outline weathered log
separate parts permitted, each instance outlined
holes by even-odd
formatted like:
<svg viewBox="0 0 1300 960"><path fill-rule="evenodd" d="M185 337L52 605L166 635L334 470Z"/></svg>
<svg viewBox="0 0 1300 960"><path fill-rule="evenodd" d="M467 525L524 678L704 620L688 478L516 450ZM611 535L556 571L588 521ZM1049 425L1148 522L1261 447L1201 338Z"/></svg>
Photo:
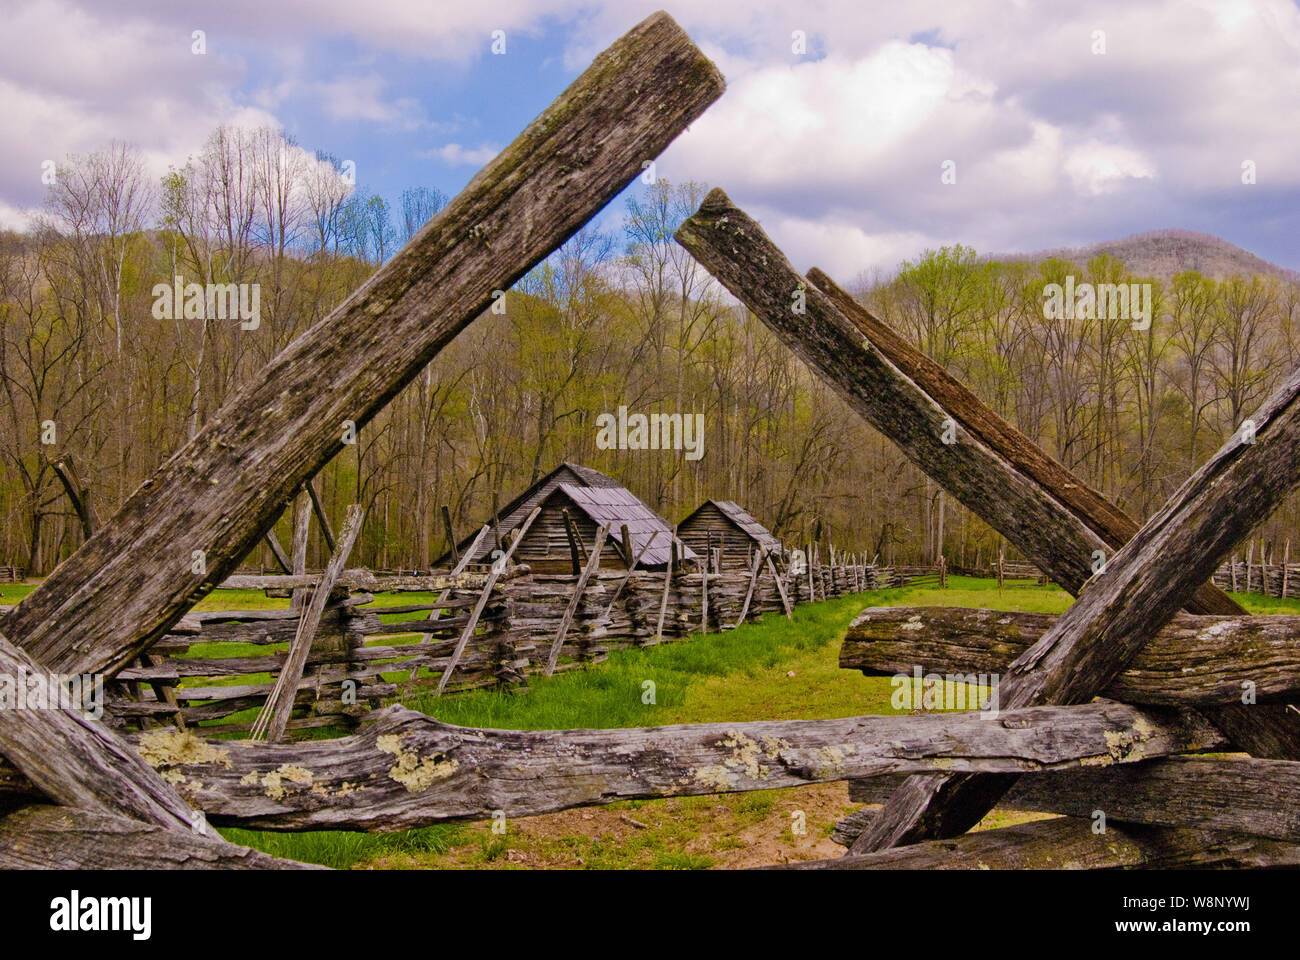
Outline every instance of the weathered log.
<svg viewBox="0 0 1300 960"><path fill-rule="evenodd" d="M1090 576L1093 550L1107 550L1105 542L1029 478L950 419L948 413L900 371L818 290L799 275L753 219L733 205L722 190L714 189L676 232L676 239L804 361L842 395L850 407L892 440L911 461L1031 558L1068 592L1076 593ZM810 598L816 599L816 564L810 544L807 555ZM945 436L954 436L957 442L944 443Z"/></svg>
<svg viewBox="0 0 1300 960"><path fill-rule="evenodd" d="M1222 746L1222 737L1194 714L1104 702L1073 707L1048 707L1005 713L995 720L968 713L670 726L654 728L530 731L458 728L397 706L374 712L358 734L334 740L281 744L199 740L193 732L149 731L136 738L150 759L213 823L279 830L318 829L392 830L455 820L487 819L500 809L513 818L626 799L758 790L917 770L1042 771L1084 764L1102 766ZM202 762L187 762L201 746Z"/></svg>
<svg viewBox="0 0 1300 960"><path fill-rule="evenodd" d="M838 869L983 870L1010 869L1132 869L1284 867L1300 867L1300 846L1263 838L1201 830L1108 825L1105 834L1094 834L1092 820L1061 817L973 833L950 839L934 840L868 854L851 854L835 859L791 863L775 868L803 870Z"/></svg>
<svg viewBox="0 0 1300 960"><path fill-rule="evenodd" d="M333 312L278 354L255 381L234 392L197 435L135 492L112 520L58 568L6 619L6 633L48 667L66 672L107 672L123 667L223 579L262 536L296 490L343 449L344 443L431 361L447 343L523 275L594 216L724 90L721 74L668 15L656 12L616 42L395 255ZM206 573L194 573L195 550L206 558Z"/></svg>
<svg viewBox="0 0 1300 960"><path fill-rule="evenodd" d="M1107 821L1216 830L1300 843L1300 763L1237 757L1170 757L1098 770L1083 768L1022 777L997 805L1003 809L1051 813L1089 819L1100 809ZM892 776L850 782L850 799L856 802L882 803L902 779ZM876 812L866 808L841 821L833 838L844 845L850 845Z"/></svg>
<svg viewBox="0 0 1300 960"><path fill-rule="evenodd" d="M1099 695L1128 703L1185 706L1215 706L1240 703L1247 688L1261 701L1300 696L1300 615L1281 615L1233 617L1178 614L1148 642ZM1059 620L1055 615L944 607L876 607L865 609L848 627L840 652L839 666L872 675L911 674L917 666L925 673L960 674L1001 673Z"/></svg>
<svg viewBox="0 0 1300 960"><path fill-rule="evenodd" d="M0 820L0 869L126 870L193 869L323 869L314 865L275 858L249 848L224 842L216 832L176 831L120 816L62 806L35 805L12 812Z"/></svg>
<svg viewBox="0 0 1300 960"><path fill-rule="evenodd" d="M336 547L336 542L332 527L321 501L315 488L313 479L308 479L304 485L310 499L312 508L316 516L327 550L332 554Z"/></svg>
<svg viewBox="0 0 1300 960"><path fill-rule="evenodd" d="M57 681L25 652L0 635L0 676L12 683L8 696L15 699L0 708L0 748L7 760L48 798L63 805L125 816L171 829L189 829L191 811L170 786L121 739L103 724L77 709L50 709L48 702L49 686ZM32 680L37 680L47 689L44 701L30 701Z"/></svg>
<svg viewBox="0 0 1300 960"><path fill-rule="evenodd" d="M476 572L463 572L453 576L449 574L437 574L425 576L378 576L362 567L343 571L336 581L337 587L374 593L398 590L434 592L450 588L471 589L481 588L487 579L487 574ZM309 573L301 575L232 575L221 582L220 589L289 589L315 586L320 580L320 574Z"/></svg>
<svg viewBox="0 0 1300 960"><path fill-rule="evenodd" d="M1084 702L1109 684L1160 628L1167 624L1242 537L1270 516L1300 480L1300 372L1297 368L1251 419L1250 429L1238 433L1201 467L1109 562L1068 611L1039 640L1012 663L999 687L1000 705L1012 709L1036 704ZM854 845L853 852L866 852L934 836L952 836L976 824L1015 780L1004 778L927 776L909 778ZM1286 729L1297 730L1294 719Z"/></svg>
<svg viewBox="0 0 1300 960"><path fill-rule="evenodd" d="M971 390L867 310L820 269L812 268L807 277L841 311L894 366L932 398L965 429L1020 472L1031 478L1066 509L1079 518L1112 549L1118 549L1136 534L1140 525L1088 484L1078 478L980 400ZM1207 614L1243 614L1247 611L1211 583L1205 583L1188 604L1189 612Z"/></svg>

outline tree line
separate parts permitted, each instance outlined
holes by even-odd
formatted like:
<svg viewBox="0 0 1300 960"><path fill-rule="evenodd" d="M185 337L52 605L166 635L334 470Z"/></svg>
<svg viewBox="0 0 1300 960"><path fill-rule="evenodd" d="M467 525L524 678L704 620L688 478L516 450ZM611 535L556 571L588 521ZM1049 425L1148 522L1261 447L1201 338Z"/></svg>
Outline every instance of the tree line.
<svg viewBox="0 0 1300 960"><path fill-rule="evenodd" d="M448 505L458 535L469 533L562 459L580 462L611 474L672 522L706 498L738 500L788 543L818 542L896 562L987 562L1001 546L996 534L946 497L793 357L763 325L725 295L671 237L706 193L701 184L656 181L627 200L618 231L582 230L467 329L321 472L315 485L334 518L355 501L368 513L354 562L381 568L428 569L447 548L440 507ZM305 151L274 129L219 128L198 155L153 183L137 150L121 143L60 164L43 208L26 232L0 234L0 367L5 409L0 438L0 560L42 575L78 546L85 528L54 467L68 461L104 520L164 461L192 437L227 397L295 337L323 318L448 201L436 188L409 188L395 205L353 184L347 167L329 155ZM1190 270L1163 281L1132 276L1117 259L997 261L956 245L926 252L886 278L854 287L861 300L1063 463L1140 519L1148 516L1235 430L1300 359L1300 286L1272 276L1207 277ZM597 419L622 407L639 414L704 414L703 458L693 461L682 450L597 449ZM1151 323L1136 331L1128 318L1045 316L1044 288L1073 283L1151 283ZM168 287L258 284L259 322L157 309L159 285ZM1261 533L1280 546L1297 528L1297 502L1289 502ZM269 567L270 552L261 546L247 562ZM323 563L323 545L313 539L313 564Z"/></svg>

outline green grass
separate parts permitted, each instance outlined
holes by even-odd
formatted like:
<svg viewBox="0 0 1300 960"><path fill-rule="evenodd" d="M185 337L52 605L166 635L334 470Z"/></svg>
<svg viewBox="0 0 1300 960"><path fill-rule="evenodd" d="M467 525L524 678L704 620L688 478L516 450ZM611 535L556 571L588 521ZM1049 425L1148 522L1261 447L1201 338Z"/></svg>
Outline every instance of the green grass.
<svg viewBox="0 0 1300 960"><path fill-rule="evenodd" d="M890 678L865 676L838 668L838 647L848 622L865 606L959 606L1060 614L1073 599L1057 587L1015 582L1000 590L992 580L950 576L947 589L928 586L877 591L797 607L793 623L771 613L734 631L692 637L689 641L614 652L603 663L550 678L531 676L527 694L482 690L446 696L412 698L407 705L446 722L466 726L514 729L600 728L751 720L824 718L892 712ZM450 867L507 869L541 865L599 868L701 869L747 844L740 838L785 822L800 791L782 790L725 795L622 802L592 811L570 811L533 820L558 824L553 830L512 831L505 838L491 834L488 824L447 824L383 835L336 831L283 833L222 829L227 838L277 856L336 867ZM268 599L259 591L214 591L197 609L268 609L288 606L287 599ZM1300 613L1300 600L1233 594L1251 613ZM192 655L235 656L269 652L267 648L245 644L199 644ZM433 601L431 594L378 595L372 608ZM1 602L13 602L32 587L8 584L0 592ZM837 814L831 810L822 823L807 826L824 838ZM995 811L985 825L999 825L1018 815ZM646 703L647 680L653 682L654 703ZM636 820L641 827L623 827L619 818ZM380 615L387 622L411 615ZM402 642L399 635L378 642Z"/></svg>

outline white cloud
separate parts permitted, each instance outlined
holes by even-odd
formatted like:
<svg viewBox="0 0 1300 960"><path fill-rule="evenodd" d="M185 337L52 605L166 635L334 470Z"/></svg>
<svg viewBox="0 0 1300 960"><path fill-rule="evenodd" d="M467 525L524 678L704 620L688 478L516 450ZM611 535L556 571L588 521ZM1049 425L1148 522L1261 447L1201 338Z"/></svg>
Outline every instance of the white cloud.
<svg viewBox="0 0 1300 960"><path fill-rule="evenodd" d="M1153 179L1156 175L1155 165L1140 152L1121 146L1091 141L1069 151L1065 159L1065 170L1078 192L1091 196L1096 196L1114 191L1125 181L1136 179Z"/></svg>
<svg viewBox="0 0 1300 960"><path fill-rule="evenodd" d="M498 148L490 146L481 146L473 149L467 148L457 143L451 143L439 148L428 151L427 155L441 160L451 166L459 166L466 165L478 167L482 166L495 157L500 152Z"/></svg>
<svg viewBox="0 0 1300 960"><path fill-rule="evenodd" d="M658 162L660 176L723 186L740 204L764 210L795 250L875 262L907 242L962 242L997 251L1069 245L1099 238L1067 232L1184 226L1187 211L1216 212L1240 196L1241 161L1256 161L1259 190L1300 190L1293 119L1300 109L1300 10L1288 0L1096 0L1085 8L991 0L874 6L851 0L719 0L701 5L669 1L667 9L726 74L729 90ZM422 129L481 144L449 143L426 154L458 168L482 165L496 152L484 142L514 135L476 122L487 108L467 100L465 134L427 121L418 103L392 88L385 66L395 55L487 69L492 30L506 30L510 58L549 30L564 37L548 55L576 71L633 24L662 5L661 0L488 0L430 8L426 0L227 0L207 18L164 0L22 0L5 25L17 42L0 65L0 100L6 104L6 124L0 128L0 202L21 210L38 198L39 160L96 148L115 138L138 142L155 163L195 150L215 124L240 116L271 122L292 101L318 102L330 118L401 130ZM351 67L322 81L313 73L321 44L339 40L358 53ZM243 101L244 51L281 71ZM789 37L795 28L807 32L810 56L793 56ZM190 55L189 33L206 29L209 54ZM956 185L938 181L944 159L957 164ZM1092 54L1093 30L1106 30L1106 54ZM1129 223L1138 204L1147 223Z"/></svg>

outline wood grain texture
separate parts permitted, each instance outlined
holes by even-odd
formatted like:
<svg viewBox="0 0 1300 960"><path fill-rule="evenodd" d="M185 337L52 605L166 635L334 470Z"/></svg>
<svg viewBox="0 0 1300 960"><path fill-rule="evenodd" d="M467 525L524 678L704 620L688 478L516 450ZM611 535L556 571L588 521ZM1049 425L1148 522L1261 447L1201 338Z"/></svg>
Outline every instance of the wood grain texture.
<svg viewBox="0 0 1300 960"><path fill-rule="evenodd" d="M724 91L723 77L669 16L657 12L614 43L401 250L329 315L275 357L256 380L236 391L197 434L130 497L116 516L47 579L6 619L6 633L48 667L66 672L112 671L124 666L235 568L301 485L342 449L346 420L363 428L453 337L491 304L494 290L505 290L588 221ZM191 553L206 551L206 574L191 573Z"/></svg>
<svg viewBox="0 0 1300 960"><path fill-rule="evenodd" d="M524 731L459 728L396 706L377 711L358 734L336 740L278 744L199 740L191 731L185 738L162 740L156 731L135 739L187 800L206 812L212 823L278 830L315 829L394 830L447 821L489 819L497 809L514 818L625 799L751 791L918 770L1042 771L1082 764L1102 766L1223 746L1222 736L1193 714L1102 703L1079 706L1038 708L986 718L971 713L689 725L623 729ZM203 762L189 762L199 749Z"/></svg>
<svg viewBox="0 0 1300 960"><path fill-rule="evenodd" d="M86 713L72 710L0 708L0 748L8 762L46 797L63 805L128 817L172 829L190 829L190 808L160 776L124 740ZM26 678L46 677L47 673L26 653L0 635L0 674L22 687L24 695L29 688Z"/></svg>
<svg viewBox="0 0 1300 960"><path fill-rule="evenodd" d="M1300 696L1300 615L1281 615L1235 617L1179 614L1155 634L1099 694L1126 703L1180 706L1216 706L1240 703L1248 682L1259 702ZM850 625L840 648L839 666L872 675L910 674L919 665L928 674L1004 673L1011 663L1058 622L1056 615L945 607L877 607L865 609Z"/></svg>
<svg viewBox="0 0 1300 960"><path fill-rule="evenodd" d="M873 346L824 294L799 275L753 219L735 206L721 190L714 189L675 234L677 241L847 401L848 405L899 447L914 464L1003 535L1066 590L1076 594L1090 576L1093 550L1110 551L1102 539L1025 475L958 424L955 443L943 443L948 413ZM803 295L804 313L794 312L796 293ZM809 556L809 581L814 582L816 561Z"/></svg>
<svg viewBox="0 0 1300 960"><path fill-rule="evenodd" d="M1240 431L1182 486L1105 567L1067 612L1008 668L999 688L1001 706L1010 709L1035 704L1084 702L1109 685L1155 633L1165 626L1246 533L1265 520L1300 482L1300 372L1294 371L1251 419L1255 426L1252 442L1244 442ZM930 776L909 778L853 846L854 852L866 852L930 837L952 836L977 824L1014 780ZM1282 715L1280 730L1294 741L1295 719Z"/></svg>
<svg viewBox="0 0 1300 960"><path fill-rule="evenodd" d="M1300 846L1262 838L1200 830L1131 826L1108 826L1105 834L1092 833L1092 821L1061 817L973 833L950 839L934 840L868 854L849 854L841 858L790 864L778 869L815 870L907 869L912 870L1093 869L1132 869L1300 867Z"/></svg>
<svg viewBox="0 0 1300 960"><path fill-rule="evenodd" d="M1061 814L1088 820L1100 809L1109 823L1114 822L1197 828L1259 836L1300 843L1300 763L1239 757L1170 757L1098 770L1083 768L1021 778L998 804L1003 809ZM883 803L901 780L897 777L884 777L850 782L850 799L856 802ZM833 838L847 847L876 813L869 808L858 811L839 824Z"/></svg>
<svg viewBox="0 0 1300 960"><path fill-rule="evenodd" d="M1138 531L1139 524L1057 461L980 400L971 390L880 320L818 268L811 269L807 278L906 376L919 386L968 431L1015 468L1041 485L1042 489L1078 518L1112 548L1117 550ZM1187 606L1188 612L1204 614L1245 615L1245 609L1208 581L1197 592Z"/></svg>
<svg viewBox="0 0 1300 960"><path fill-rule="evenodd" d="M313 865L274 858L247 847L226 843L215 833L179 832L119 816L68 807L35 805L12 812L0 820L0 869L126 870L199 869L324 869Z"/></svg>

